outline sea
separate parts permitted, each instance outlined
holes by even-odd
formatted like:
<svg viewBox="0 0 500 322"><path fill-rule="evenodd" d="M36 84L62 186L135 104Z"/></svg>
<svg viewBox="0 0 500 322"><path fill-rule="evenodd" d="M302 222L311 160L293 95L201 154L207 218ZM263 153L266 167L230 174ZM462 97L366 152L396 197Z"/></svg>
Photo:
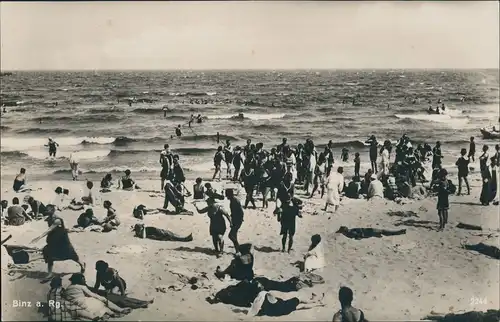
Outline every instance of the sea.
<svg viewBox="0 0 500 322"><path fill-rule="evenodd" d="M1 103L8 105L1 115L1 177L16 175L21 167L27 168L28 175L53 179L71 179L68 158L72 152L79 161L82 175L116 173L130 169L134 176L159 178L159 153L167 142L180 157L186 172L210 172L213 167L213 155L218 146L217 132L221 141L230 140L233 146L243 145L248 138L254 143L262 142L267 149L279 144L284 137L293 145L312 139L320 148L332 139L339 159L341 148L349 148L351 162L355 151L360 153L363 166L369 164L366 141L371 134L381 141L388 139L394 142L406 133L415 144L442 142L446 166L452 167L461 148L468 148L469 137L475 136L479 152L483 143L492 147L498 142L482 139L479 128L499 123L499 70L322 70L270 71L99 71L75 72L17 72L1 75ZM50 136L60 145L56 159L48 159L48 148L44 146ZM448 115L428 115L427 108L438 106L439 99L447 106ZM189 129L188 122L191 114L204 116L203 124L194 123ZM182 126L183 137L175 138L175 128L178 124ZM166 105L170 108L165 118L162 108ZM131 107L127 99L135 99Z"/></svg>

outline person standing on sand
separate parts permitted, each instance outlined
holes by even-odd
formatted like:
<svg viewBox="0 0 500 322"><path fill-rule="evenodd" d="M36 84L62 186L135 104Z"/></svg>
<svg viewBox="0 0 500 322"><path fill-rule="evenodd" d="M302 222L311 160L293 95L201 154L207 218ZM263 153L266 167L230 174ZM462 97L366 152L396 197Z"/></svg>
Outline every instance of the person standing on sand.
<svg viewBox="0 0 500 322"><path fill-rule="evenodd" d="M366 143L370 144L369 153L372 171L375 173L377 173L377 163L378 147L378 143L375 136L374 135L370 135L372 136L364 143Z"/></svg>
<svg viewBox="0 0 500 322"><path fill-rule="evenodd" d="M224 243L223 239L226 229L226 223L223 217L226 217L232 228L232 223L230 218L226 211L222 207L222 206L215 203L215 199L209 197L206 201L208 206L200 210L195 202L194 205L196 209L199 214L207 213L210 220L209 232L212 238L213 244L217 257L221 256L224 250Z"/></svg>
<svg viewBox="0 0 500 322"><path fill-rule="evenodd" d="M69 163L71 168L73 181L76 181L78 178L79 173L78 166L79 164L77 159L74 155L74 153L71 153L69 159Z"/></svg>
<svg viewBox="0 0 500 322"><path fill-rule="evenodd" d="M483 154L479 157L481 175L482 179L482 188L481 192L480 199L481 204L487 206L491 202L490 193L490 187L492 176L488 165L489 157L488 151L489 147L485 144L483 147Z"/></svg>
<svg viewBox="0 0 500 322"><path fill-rule="evenodd" d="M218 173L218 181L221 181L221 175L222 169L221 171L222 163L224 160L223 146L219 146L216 153L214 157L214 163L215 169L212 180L215 180Z"/></svg>
<svg viewBox="0 0 500 322"><path fill-rule="evenodd" d="M327 199L325 205L324 211L327 211L328 205L332 205L335 207L333 211L337 211L340 205L340 195L342 191L344 186L343 167L339 167L336 173L331 173L327 180L326 184L327 194Z"/></svg>
<svg viewBox="0 0 500 322"><path fill-rule="evenodd" d="M165 143L164 147L164 151L163 149L160 154L160 159L159 161L161 165L162 169L160 174L161 180L161 189L159 190L163 191L165 184L165 180L169 179L170 171L173 166L171 163L169 158L167 154L169 153L169 145Z"/></svg>
<svg viewBox="0 0 500 322"><path fill-rule="evenodd" d="M239 230L241 227L244 220L244 212L240 202L234 195L234 189L226 189L225 194L227 198L230 202L231 220L232 224L229 234L229 239L233 242L236 252L240 251L239 250L239 244L237 235Z"/></svg>
<svg viewBox="0 0 500 322"><path fill-rule="evenodd" d="M474 141L474 137L470 137L470 142L468 158L472 159L473 162L475 162L475 160L476 146Z"/></svg>
<svg viewBox="0 0 500 322"><path fill-rule="evenodd" d="M369 322L365 319L363 311L359 309L352 307L353 296L353 292L350 288L346 287L341 287L339 291L339 295L338 297L341 305L341 309L333 317L332 322Z"/></svg>
<svg viewBox="0 0 500 322"><path fill-rule="evenodd" d="M46 240L47 244L42 251L44 259L48 266L49 279L50 277L51 279L53 266L55 261L59 261L72 260L80 266L82 275L85 271L85 263L80 261L79 257L69 239L68 232L64 224L64 220L55 214L56 210L54 205L47 205L46 209L47 221L49 229L41 235L30 242L32 244L37 242L43 237L47 236Z"/></svg>
<svg viewBox="0 0 500 322"><path fill-rule="evenodd" d="M57 147L59 147L59 144L52 139L53 138L48 138L48 144L44 145L47 147L49 147L49 157L56 157Z"/></svg>
<svg viewBox="0 0 500 322"><path fill-rule="evenodd" d="M438 192L437 207L439 219L439 231L443 230L448 221L449 197L450 191L449 183L447 177L447 173L446 169L441 169L439 173Z"/></svg>
<svg viewBox="0 0 500 322"><path fill-rule="evenodd" d="M227 169L227 178L229 181L232 177L232 173L233 155L233 149L231 145L230 140L226 140L226 144L224 147L224 159L226 163Z"/></svg>
<svg viewBox="0 0 500 322"><path fill-rule="evenodd" d="M470 187L467 178L469 172L469 168L468 168L470 161L470 156L466 157L467 152L465 148L464 148L462 149L461 150L461 157L456 161L456 165L458 168L458 191L457 195L461 195L462 187L462 178L465 183L467 188L467 194L470 195Z"/></svg>
<svg viewBox="0 0 500 322"><path fill-rule="evenodd" d="M435 169L441 166L443 157L441 151L441 145L440 141L437 141L435 146L432 151L433 153L432 168Z"/></svg>
<svg viewBox="0 0 500 322"><path fill-rule="evenodd" d="M280 208L277 213L278 213L278 219L281 224L280 235L282 235L282 252L285 252L285 246L288 237L288 253L290 253L292 249L293 243L293 238L296 231L296 217L302 218L298 205L294 203L293 199L288 199L286 202L282 203Z"/></svg>

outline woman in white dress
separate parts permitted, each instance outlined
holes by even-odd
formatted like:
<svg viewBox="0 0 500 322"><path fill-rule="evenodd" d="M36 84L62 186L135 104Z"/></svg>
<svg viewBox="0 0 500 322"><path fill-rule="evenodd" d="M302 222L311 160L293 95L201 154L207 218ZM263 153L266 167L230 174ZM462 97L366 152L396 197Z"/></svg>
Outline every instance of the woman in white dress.
<svg viewBox="0 0 500 322"><path fill-rule="evenodd" d="M340 195L342 191L344 186L343 167L339 167L336 172L331 172L327 180L326 184L327 194L327 198L325 206L324 211L327 211L328 205L332 205L335 207L335 211L337 210L340 204Z"/></svg>
<svg viewBox="0 0 500 322"><path fill-rule="evenodd" d="M381 162L380 167L382 176L387 177L389 176L390 162L390 153L389 155L390 141L385 140L381 153Z"/></svg>
<svg viewBox="0 0 500 322"><path fill-rule="evenodd" d="M432 172L433 174L432 164L433 154L431 146L425 143L424 148L424 157L422 163L423 173L423 177L424 177L426 181L431 182L432 180Z"/></svg>

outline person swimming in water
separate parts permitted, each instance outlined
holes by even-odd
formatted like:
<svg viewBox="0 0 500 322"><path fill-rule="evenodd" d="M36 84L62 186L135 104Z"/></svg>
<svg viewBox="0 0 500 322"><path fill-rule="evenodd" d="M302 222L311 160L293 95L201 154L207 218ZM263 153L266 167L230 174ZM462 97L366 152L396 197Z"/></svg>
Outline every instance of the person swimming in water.
<svg viewBox="0 0 500 322"><path fill-rule="evenodd" d="M197 118L195 119L197 119L197 123L200 124L203 122L201 114L198 114Z"/></svg>
<svg viewBox="0 0 500 322"><path fill-rule="evenodd" d="M175 129L175 132L177 137L181 137L182 136L181 125L177 125L179 126Z"/></svg>
<svg viewBox="0 0 500 322"><path fill-rule="evenodd" d="M49 147L49 157L56 157L57 147L59 147L59 144L52 139L53 138L48 138L48 144L44 145L47 147Z"/></svg>
<svg viewBox="0 0 500 322"><path fill-rule="evenodd" d="M164 105L162 108L164 114L164 118L168 117L167 116L167 112L170 111L168 107L168 105Z"/></svg>

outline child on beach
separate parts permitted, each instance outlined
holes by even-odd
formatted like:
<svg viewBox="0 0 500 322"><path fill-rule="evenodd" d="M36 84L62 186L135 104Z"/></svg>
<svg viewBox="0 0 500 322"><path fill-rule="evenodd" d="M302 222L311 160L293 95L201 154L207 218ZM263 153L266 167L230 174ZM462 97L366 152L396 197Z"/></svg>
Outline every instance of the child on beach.
<svg viewBox="0 0 500 322"><path fill-rule="evenodd" d="M355 154L354 163L355 164L354 171L354 176L356 177L360 177L360 155L357 151Z"/></svg>
<svg viewBox="0 0 500 322"><path fill-rule="evenodd" d="M196 183L197 184L193 185L193 198L196 200L203 200L205 196L205 188L202 184L202 178L198 177L196 180Z"/></svg>
<svg viewBox="0 0 500 322"><path fill-rule="evenodd" d="M217 151L214 157L214 163L215 169L212 180L215 180L218 173L218 181L222 180L221 179L221 169L222 161L224 161L224 157L223 150L222 146L219 146Z"/></svg>

